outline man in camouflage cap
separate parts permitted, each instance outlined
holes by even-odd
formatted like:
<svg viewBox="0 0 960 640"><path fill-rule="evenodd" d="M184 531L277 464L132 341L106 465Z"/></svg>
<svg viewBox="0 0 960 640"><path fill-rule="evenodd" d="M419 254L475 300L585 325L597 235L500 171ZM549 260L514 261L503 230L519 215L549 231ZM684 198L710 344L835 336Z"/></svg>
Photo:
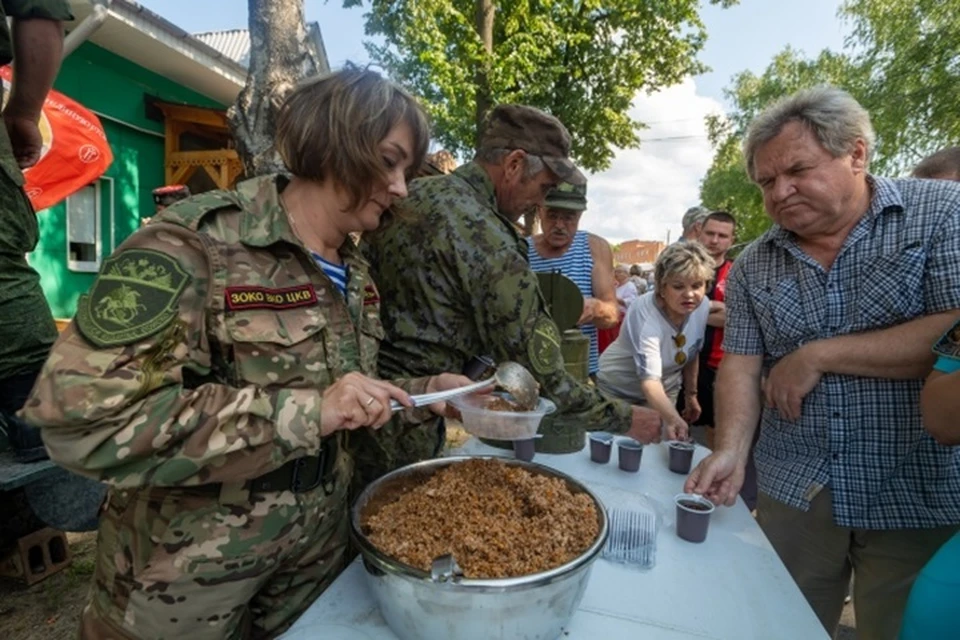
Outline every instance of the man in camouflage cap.
<svg viewBox="0 0 960 640"><path fill-rule="evenodd" d="M527 260L527 245L514 226L521 215L541 205L548 191L562 181L582 185L586 180L570 159L570 135L559 120L533 107L501 104L490 113L475 159L447 175L413 181L407 198L396 206L407 214L395 218L375 233L365 235L361 246L381 294L381 314L386 334L379 356L380 373L385 376L461 370L473 356L488 355L498 362L513 359L529 369L541 385L541 393L558 403L561 414L575 417L591 429L627 433L647 443L660 436L660 420L654 412L604 397L596 389L580 383L565 371L561 355L559 330L547 312L538 281ZM433 455L442 443L440 420L430 420L418 429L405 429L396 424L387 425L355 452L356 467L366 481L393 467Z"/></svg>

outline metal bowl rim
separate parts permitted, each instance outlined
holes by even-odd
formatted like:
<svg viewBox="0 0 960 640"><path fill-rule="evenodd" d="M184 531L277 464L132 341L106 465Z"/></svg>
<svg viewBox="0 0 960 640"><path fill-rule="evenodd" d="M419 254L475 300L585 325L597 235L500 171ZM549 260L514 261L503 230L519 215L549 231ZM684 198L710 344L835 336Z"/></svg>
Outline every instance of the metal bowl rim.
<svg viewBox="0 0 960 640"><path fill-rule="evenodd" d="M350 522L351 534L365 560L371 560L382 571L408 579L436 585L453 590L461 589L472 592L515 590L527 589L552 583L578 573L578 569L587 568L598 557L608 537L608 518L605 507L597 495L582 482L563 472L541 464L492 455L466 455L437 458L416 463L394 470L368 485L352 505L350 511ZM389 480L421 470L445 466L477 459L490 459L521 467L540 474L559 478L575 486L594 501L600 521L600 530L595 541L578 556L566 563L543 572L507 578L487 579L474 579L462 578L446 582L439 582L432 579L430 573L403 563L385 554L375 547L360 530L359 522L360 508L375 491Z"/></svg>

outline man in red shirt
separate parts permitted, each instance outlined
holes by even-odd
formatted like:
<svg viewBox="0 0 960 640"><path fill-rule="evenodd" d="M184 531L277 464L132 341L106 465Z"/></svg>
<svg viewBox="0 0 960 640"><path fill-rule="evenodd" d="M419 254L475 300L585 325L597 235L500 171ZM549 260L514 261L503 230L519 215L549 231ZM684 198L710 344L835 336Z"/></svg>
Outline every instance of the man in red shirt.
<svg viewBox="0 0 960 640"><path fill-rule="evenodd" d="M698 397L702 411L695 424L708 427L706 435L707 446L713 449L714 401L714 383L717 371L723 356L722 346L725 320L725 306L724 301L727 276L734 262L726 257L735 239L736 221L733 215L725 211L713 211L702 219L697 239L715 260L714 278L706 294L711 301L703 348L700 353L700 364L698 380ZM748 463L747 476L741 495L750 510L756 509L756 478L751 456ZM677 405L682 409L682 395Z"/></svg>
<svg viewBox="0 0 960 640"><path fill-rule="evenodd" d="M698 423L709 427L707 431L708 446L713 448L714 424L714 383L717 371L724 354L722 347L726 314L724 302L727 276L734 262L726 257L735 239L736 221L733 215L725 211L715 211L706 216L702 223L698 239L706 248L715 261L715 276L707 295L711 302L703 348L700 354L700 371L698 381L698 395L702 410ZM757 496L756 474L751 451L747 466L745 482L740 492L741 497L752 512L756 508Z"/></svg>
<svg viewBox="0 0 960 640"><path fill-rule="evenodd" d="M709 402L710 408L709 413L704 406L703 414L709 417L707 424L712 424L712 387L715 374L723 355L722 345L725 316L724 296L726 284L726 279L733 262L727 258L727 253L734 242L736 222L734 217L726 211L716 211L709 214L703 221L698 239L706 248L715 261L715 272L713 282L706 295L711 301L704 347L701 353L701 378L704 366L708 369L707 381L710 385L706 387L701 384L701 388L711 392L702 396L703 399L710 398Z"/></svg>

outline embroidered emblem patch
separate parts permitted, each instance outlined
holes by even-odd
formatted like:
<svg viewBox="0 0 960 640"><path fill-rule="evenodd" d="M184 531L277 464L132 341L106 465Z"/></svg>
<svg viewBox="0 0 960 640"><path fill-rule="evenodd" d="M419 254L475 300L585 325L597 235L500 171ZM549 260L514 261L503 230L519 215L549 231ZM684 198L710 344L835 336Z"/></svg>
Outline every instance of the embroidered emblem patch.
<svg viewBox="0 0 960 640"><path fill-rule="evenodd" d="M226 308L232 311L254 309L271 309L282 310L315 305L317 301L316 291L311 283L297 286L285 288L272 288L252 286L229 287L225 288Z"/></svg>
<svg viewBox="0 0 960 640"><path fill-rule="evenodd" d="M363 304L365 306L379 304L380 302L379 293L373 284L367 284L364 289Z"/></svg>
<svg viewBox="0 0 960 640"><path fill-rule="evenodd" d="M532 335L528 343L528 356L534 371L542 375L547 374L563 366L561 347L561 336L555 323L548 316L541 316L534 325Z"/></svg>
<svg viewBox="0 0 960 640"><path fill-rule="evenodd" d="M102 270L89 293L80 298L76 318L78 330L91 344L102 348L130 344L155 334L168 325L178 315L177 302L191 278L175 259L162 252L144 249L135 249L120 253L105 260Z"/></svg>

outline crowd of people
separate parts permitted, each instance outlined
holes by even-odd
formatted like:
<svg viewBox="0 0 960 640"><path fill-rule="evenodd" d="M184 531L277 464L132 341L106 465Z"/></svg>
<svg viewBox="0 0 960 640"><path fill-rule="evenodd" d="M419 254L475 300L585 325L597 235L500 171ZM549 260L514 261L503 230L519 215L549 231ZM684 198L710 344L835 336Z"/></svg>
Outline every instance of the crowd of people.
<svg viewBox="0 0 960 640"><path fill-rule="evenodd" d="M693 208L683 215L684 237L659 255L651 275L614 262L608 242L578 228L587 200L586 179L570 159L571 135L559 120L533 107L504 103L490 110L473 159L457 168L424 164L431 132L423 107L402 88L368 69L352 67L305 81L288 96L277 116L276 146L288 173L249 178L232 189L189 196L180 186L156 192L157 213L112 254L58 340L35 274L22 258L36 243L36 224L18 181L31 156L28 98L49 89L57 66L27 55L14 82L40 84L14 93L3 114L14 152L1 155L5 224L0 257L22 291L3 283L0 299L22 311L23 327L5 324L0 377L9 389L2 410L40 428L47 453L61 466L110 485L100 518L94 584L81 624L81 637L272 637L286 629L347 565L348 501L368 483L392 469L441 453L448 407L413 407L410 395L465 386L472 362L514 360L529 369L562 416L645 443L689 437L691 424L707 424L712 453L691 472L685 488L728 506L742 496L827 631L835 632L852 572L859 636L872 639L948 637L958 629L956 568L960 562L960 430L956 425L960 354L960 159L954 148L927 158L910 179L888 179L868 173L875 138L866 111L839 88L817 88L785 98L757 117L747 132L743 155L774 225L732 262L728 255L736 236L736 212ZM576 379L564 367L560 334L538 289L537 270L567 274L584 294L580 328L590 338L590 380ZM21 36L39 21L38 41L59 47L62 4L50 0L15 18ZM527 239L517 229L521 217L537 208L542 232ZM597 331L619 326L619 334L602 353Z"/></svg>

